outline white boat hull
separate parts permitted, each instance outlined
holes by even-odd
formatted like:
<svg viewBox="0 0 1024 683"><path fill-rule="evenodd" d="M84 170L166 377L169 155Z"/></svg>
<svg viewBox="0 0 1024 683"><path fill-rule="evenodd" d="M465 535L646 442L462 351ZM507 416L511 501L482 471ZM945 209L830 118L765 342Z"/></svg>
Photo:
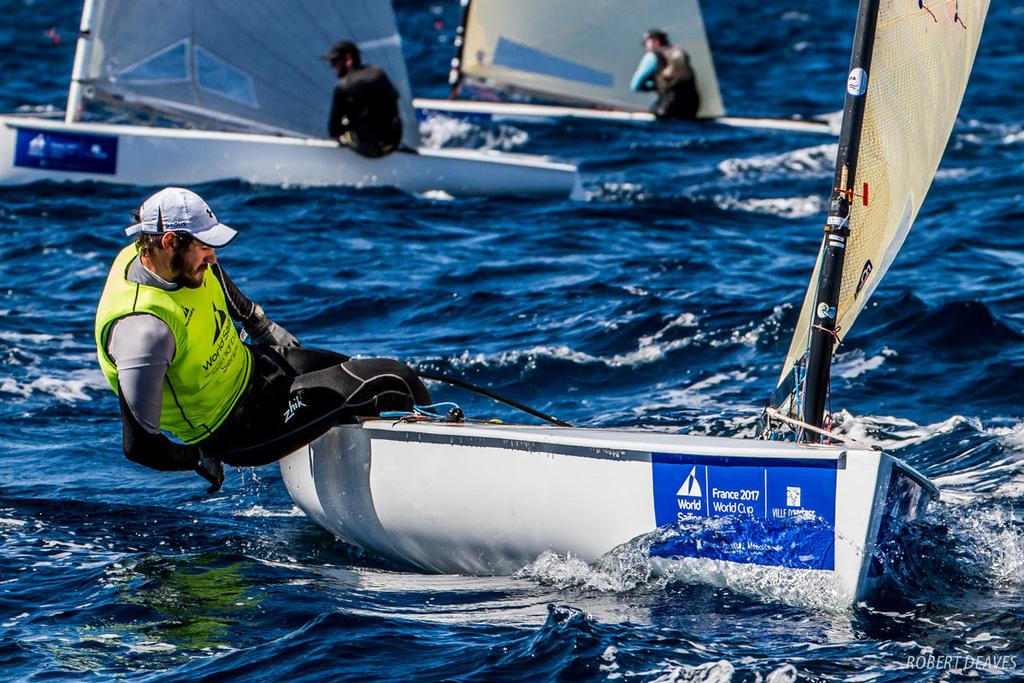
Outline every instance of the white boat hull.
<svg viewBox="0 0 1024 683"><path fill-rule="evenodd" d="M41 181L87 181L139 185L185 185L227 179L239 179L260 184L298 186L392 186L411 193L443 192L452 196L532 194L566 197L580 188L575 166L540 157L471 150L421 150L394 153L378 159L368 159L327 139L305 139L280 136L92 123L75 123L17 116L0 116L0 185L15 185Z"/></svg>
<svg viewBox="0 0 1024 683"><path fill-rule="evenodd" d="M657 120L653 113L642 111L610 110L579 107L522 103L463 100L445 100L417 98L412 101L419 117L426 117L436 114L479 121L499 123L504 122L561 122L567 120L587 120L644 123L651 123ZM824 120L788 119L760 117L737 117L723 116L701 120L707 122L734 127L790 131L838 136L838 127L836 123Z"/></svg>
<svg viewBox="0 0 1024 683"><path fill-rule="evenodd" d="M481 575L514 573L547 551L573 555L590 562L629 541L663 527L671 531L648 549L658 564L669 570L673 562L723 564L743 569L769 567L830 580L843 600L850 602L866 597L879 573L871 560L877 542L894 524L920 515L935 490L923 477L889 455L873 451L644 432L495 425L409 424L374 419L358 425L338 427L280 463L288 491L302 511L338 537L380 555L427 571Z"/></svg>

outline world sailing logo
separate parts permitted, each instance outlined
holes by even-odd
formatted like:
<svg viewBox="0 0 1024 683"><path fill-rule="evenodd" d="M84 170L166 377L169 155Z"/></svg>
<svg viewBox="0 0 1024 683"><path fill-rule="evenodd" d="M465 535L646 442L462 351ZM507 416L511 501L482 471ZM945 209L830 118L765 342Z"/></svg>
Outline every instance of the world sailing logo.
<svg viewBox="0 0 1024 683"><path fill-rule="evenodd" d="M694 466L675 495L682 497L701 497L703 496L701 487L696 475L696 467Z"/></svg>
<svg viewBox="0 0 1024 683"><path fill-rule="evenodd" d="M41 133L29 142L28 149L28 155L35 157L43 157L46 155L47 145L47 141L44 135Z"/></svg>
<svg viewBox="0 0 1024 683"><path fill-rule="evenodd" d="M215 323L213 342L216 345L214 351L203 365L203 370L208 371L216 365L221 357L227 343L232 337L229 335L222 335L227 317L225 312L217 308L215 304L212 304L215 319ZM227 358L228 363L237 349L229 346Z"/></svg>
<svg viewBox="0 0 1024 683"><path fill-rule="evenodd" d="M215 325L213 341L216 342L220 335L227 317L225 312L216 308L216 304L212 306L215 314Z"/></svg>
<svg viewBox="0 0 1024 683"><path fill-rule="evenodd" d="M676 493L679 519L688 514L703 514L703 493L696 470L696 466L693 466Z"/></svg>

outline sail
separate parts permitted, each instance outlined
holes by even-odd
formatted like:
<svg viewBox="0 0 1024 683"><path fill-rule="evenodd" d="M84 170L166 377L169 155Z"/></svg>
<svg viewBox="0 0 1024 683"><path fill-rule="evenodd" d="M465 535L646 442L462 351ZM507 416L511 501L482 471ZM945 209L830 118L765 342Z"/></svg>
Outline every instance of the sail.
<svg viewBox="0 0 1024 683"><path fill-rule="evenodd" d="M699 117L719 117L725 115L710 50L697 0L557 0L471 0L465 21L460 73L502 90L522 92L563 102L633 111L648 111L656 96L632 91L629 83L643 53L642 34L653 27L665 31L673 44L688 52L701 98Z"/></svg>
<svg viewBox="0 0 1024 683"><path fill-rule="evenodd" d="M854 181L848 185L859 195L852 198L838 300L835 308L837 340L845 336L897 255L918 213L948 142L970 75L989 4L988 0L914 0L879 0L869 75L852 70L847 87L850 93L867 86ZM795 407L790 400L800 384L801 366L806 359L814 311L823 305L816 292L824 250L830 237L823 242L772 404L794 414Z"/></svg>
<svg viewBox="0 0 1024 683"><path fill-rule="evenodd" d="M92 0L91 47L85 70L85 92L108 102L142 106L189 120L219 122L227 128L325 138L332 93L337 76L321 57L335 41L346 39L358 43L364 62L380 65L400 92L406 144L417 145L418 134L402 47L389 0L182 0Z"/></svg>

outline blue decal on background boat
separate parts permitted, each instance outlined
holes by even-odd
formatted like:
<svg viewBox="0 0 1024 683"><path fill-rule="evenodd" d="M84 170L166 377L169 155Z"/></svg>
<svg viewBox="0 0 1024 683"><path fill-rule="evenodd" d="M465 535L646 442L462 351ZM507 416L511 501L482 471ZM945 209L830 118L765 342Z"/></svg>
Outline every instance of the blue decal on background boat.
<svg viewBox="0 0 1024 683"><path fill-rule="evenodd" d="M611 73L597 70L581 64L567 60L531 47L500 37L496 46L493 61L494 65L572 81L610 88L614 86L614 77Z"/></svg>
<svg viewBox="0 0 1024 683"><path fill-rule="evenodd" d="M18 128L16 140L14 166L60 171L70 171L111 175L116 173L118 138L114 136L104 136L24 128Z"/></svg>
<svg viewBox="0 0 1024 683"><path fill-rule="evenodd" d="M652 474L656 522L658 526L677 525L679 533L652 548L652 554L661 557L706 557L737 562L807 569L834 569L834 531L835 525L836 461L822 460L811 462L797 460L726 458L652 453Z"/></svg>

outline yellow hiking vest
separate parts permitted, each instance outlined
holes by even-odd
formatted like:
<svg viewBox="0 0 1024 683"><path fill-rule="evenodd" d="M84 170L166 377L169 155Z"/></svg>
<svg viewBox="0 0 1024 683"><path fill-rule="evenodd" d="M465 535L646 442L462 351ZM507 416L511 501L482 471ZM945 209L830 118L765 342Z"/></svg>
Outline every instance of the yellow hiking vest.
<svg viewBox="0 0 1024 683"><path fill-rule="evenodd" d="M218 279L207 270L201 287L168 291L132 282L127 279L128 268L139 252L133 244L118 253L109 273L96 313L95 334L99 364L113 390L118 393L117 370L107 351L110 332L114 323L125 316L143 313L154 315L166 323L174 334L176 351L165 376L160 422L160 427L187 443L195 443L209 436L228 416L241 396L249 378L252 366L252 355L242 342L228 314L224 291Z"/></svg>

